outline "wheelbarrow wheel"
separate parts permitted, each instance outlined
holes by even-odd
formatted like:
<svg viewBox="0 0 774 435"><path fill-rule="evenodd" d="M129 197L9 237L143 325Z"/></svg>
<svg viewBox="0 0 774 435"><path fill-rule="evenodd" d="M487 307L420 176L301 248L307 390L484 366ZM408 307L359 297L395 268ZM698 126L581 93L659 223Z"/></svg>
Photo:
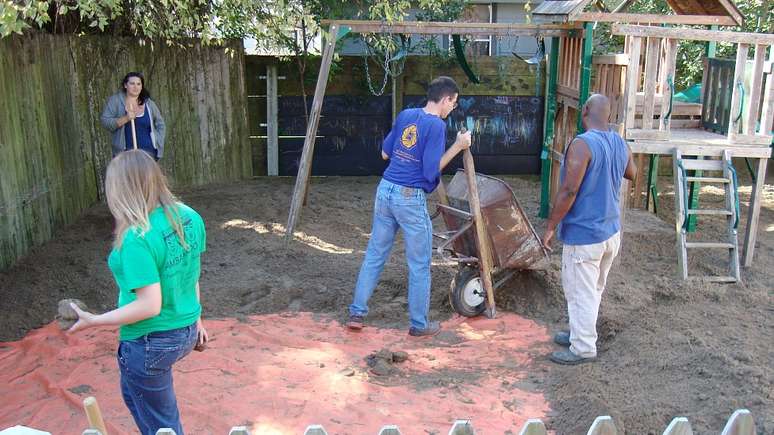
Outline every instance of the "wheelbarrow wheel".
<svg viewBox="0 0 774 435"><path fill-rule="evenodd" d="M465 266L458 271L451 284L450 297L450 302L453 308L458 314L468 317L474 317L483 313L486 307L486 293L477 268Z"/></svg>

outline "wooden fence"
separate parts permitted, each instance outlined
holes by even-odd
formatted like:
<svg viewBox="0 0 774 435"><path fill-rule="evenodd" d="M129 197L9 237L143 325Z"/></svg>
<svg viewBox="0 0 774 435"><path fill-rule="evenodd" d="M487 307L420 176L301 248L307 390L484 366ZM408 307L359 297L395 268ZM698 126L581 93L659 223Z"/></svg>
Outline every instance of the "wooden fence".
<svg viewBox="0 0 774 435"><path fill-rule="evenodd" d="M740 409L733 413L722 430L721 435L756 435L755 424L750 410ZM82 432L82 435L108 435L105 426L99 407L95 398L91 396L83 400L84 408L90 428ZM587 435L617 435L617 430L612 417L608 416L598 416L587 431ZM687 417L675 417L661 434L666 435L692 435L692 429ZM539 419L529 419L519 431L519 435L546 435L547 431L543 422ZM447 435L475 435L475 430L473 424L470 420L455 420ZM303 435L329 435L322 425L314 424L306 428ZM397 425L386 425L379 430L378 435L400 435L401 431ZM250 429L245 426L236 426L229 431L229 435L251 435ZM157 430L156 435L176 435L173 429L164 428Z"/></svg>
<svg viewBox="0 0 774 435"><path fill-rule="evenodd" d="M145 83L166 120L166 146L162 166L176 188L245 178L251 175L244 82L244 58L239 40L224 47L206 47L193 42L186 48L153 44L139 45L136 39L101 36L55 36L44 34L6 37L0 43L0 88L5 108L0 113L0 271L9 266L32 247L48 240L61 227L74 221L84 209L102 198L104 170L112 156L110 135L100 124L99 117L108 96L118 91L123 75L129 71L142 71L146 78Z"/></svg>
<svg viewBox="0 0 774 435"><path fill-rule="evenodd" d="M751 412L745 409L740 409L733 413L719 435L756 435L755 425ZM599 416L593 422L588 430L586 435L617 435L618 431L611 416ZM693 431L689 421L684 417L676 417L669 424L661 435L692 435ZM546 425L539 419L529 419L522 427L518 433L520 435L547 435ZM473 424L470 420L456 420L448 431L448 435L472 435L476 433ZM401 435L401 429L396 425L384 425L376 435ZM304 435L329 435L322 425L309 425L304 432ZM251 435L249 428L245 426L238 426L231 429L228 435ZM81 434L86 435L107 435L96 429L87 429ZM172 429L159 429L155 435L177 435Z"/></svg>

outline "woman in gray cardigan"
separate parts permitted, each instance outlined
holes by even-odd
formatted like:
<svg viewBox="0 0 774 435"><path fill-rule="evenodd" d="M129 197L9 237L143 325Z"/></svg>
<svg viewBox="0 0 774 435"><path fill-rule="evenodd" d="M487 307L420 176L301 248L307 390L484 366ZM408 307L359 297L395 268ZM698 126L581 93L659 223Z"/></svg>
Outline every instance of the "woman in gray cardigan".
<svg viewBox="0 0 774 435"><path fill-rule="evenodd" d="M112 150L113 156L127 149L139 148L147 152L157 160L163 157L165 132L165 123L160 111L155 103L150 99L150 95L144 84L144 76L138 72L128 72L123 80L121 90L108 99L101 116L101 124L112 133Z"/></svg>

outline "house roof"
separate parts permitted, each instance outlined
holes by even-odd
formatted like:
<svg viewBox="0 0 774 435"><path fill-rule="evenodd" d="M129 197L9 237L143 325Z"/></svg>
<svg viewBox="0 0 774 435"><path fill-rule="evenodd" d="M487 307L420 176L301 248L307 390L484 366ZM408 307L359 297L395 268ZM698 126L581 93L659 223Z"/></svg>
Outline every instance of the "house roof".
<svg viewBox="0 0 774 435"><path fill-rule="evenodd" d="M604 21L625 22L647 22L650 17L654 18L652 22L662 22L664 15L634 14L620 13L621 7L617 8L611 13L605 12L585 13L584 11L590 3L599 11L599 2L592 0L545 0L532 11L533 17L540 22ZM680 18L672 21L687 24L703 24L742 25L743 16L732 0L666 0L670 7ZM625 9L634 1L625 1L620 5Z"/></svg>

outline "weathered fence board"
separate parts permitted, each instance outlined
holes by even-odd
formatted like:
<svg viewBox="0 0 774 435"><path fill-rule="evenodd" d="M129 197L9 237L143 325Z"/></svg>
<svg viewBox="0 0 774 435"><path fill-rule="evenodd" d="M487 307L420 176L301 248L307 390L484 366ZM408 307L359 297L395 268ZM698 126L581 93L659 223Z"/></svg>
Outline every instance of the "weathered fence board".
<svg viewBox="0 0 774 435"><path fill-rule="evenodd" d="M0 111L0 270L5 269L32 247L50 239L58 228L74 221L84 209L102 198L104 171L112 155L110 136L100 125L99 118L108 96L116 92L125 73L129 71L143 71L152 98L158 104L167 124L165 155L160 163L175 187L188 186L245 178L251 175L250 151L248 142L246 100L244 89L244 57L240 48L241 41L234 41L226 47L204 47L192 41L188 48L170 47L159 44L140 46L135 39L103 36L59 36L33 34L6 38L0 41L0 89L7 110Z"/></svg>

